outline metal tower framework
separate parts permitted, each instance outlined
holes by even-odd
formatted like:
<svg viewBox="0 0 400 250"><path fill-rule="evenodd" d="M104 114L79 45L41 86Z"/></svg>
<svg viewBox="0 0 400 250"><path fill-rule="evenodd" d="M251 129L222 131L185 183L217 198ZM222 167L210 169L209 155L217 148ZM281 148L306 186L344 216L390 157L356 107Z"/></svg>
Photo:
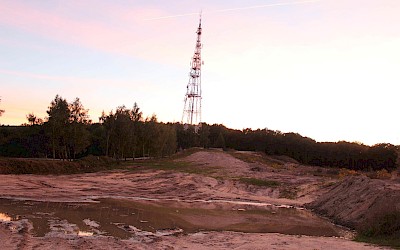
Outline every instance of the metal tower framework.
<svg viewBox="0 0 400 250"><path fill-rule="evenodd" d="M201 38L202 31L201 24L201 14L200 16L199 25L196 32L197 38L194 54L191 61L191 67L189 75L189 81L187 85L187 90L184 101L184 107L182 119L182 124L186 125L186 126L190 125L195 126L196 132L201 122L201 102L202 98L201 83L201 65L205 63L201 59L201 51L202 47Z"/></svg>

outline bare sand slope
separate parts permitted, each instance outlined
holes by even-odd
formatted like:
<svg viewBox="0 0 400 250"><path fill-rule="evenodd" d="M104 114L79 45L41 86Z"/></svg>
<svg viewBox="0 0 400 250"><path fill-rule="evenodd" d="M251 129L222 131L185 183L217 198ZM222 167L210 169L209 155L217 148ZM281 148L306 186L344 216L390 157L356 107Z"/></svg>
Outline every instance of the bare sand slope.
<svg viewBox="0 0 400 250"><path fill-rule="evenodd" d="M230 180L218 180L214 178L192 174L162 171L149 171L141 172L116 171L111 172L58 176L22 175L0 175L0 183L1 197L10 198L21 198L42 201L90 201L91 199L104 197L125 198L139 197L148 198L179 199L189 200L198 199L225 199L242 200L264 202L276 201L275 197L264 196L253 193L242 185L238 184ZM272 190L259 191L264 194L273 193ZM296 202L287 199L287 203L294 203ZM285 200L281 201L285 204Z"/></svg>
<svg viewBox="0 0 400 250"><path fill-rule="evenodd" d="M343 225L347 225L353 227L361 226L364 222L369 221L378 216L389 212L400 211L400 184L388 181L374 180L364 176L358 176L356 177L348 177L342 181L334 185L323 195L308 205L317 212L333 219Z"/></svg>
<svg viewBox="0 0 400 250"><path fill-rule="evenodd" d="M224 187L229 189L221 188L224 193L232 191L237 188L245 193L240 194L251 200L253 195L257 195L258 199L276 204L286 204L290 205L301 206L314 200L320 193L317 191L324 185L329 184L332 180L328 178L314 175L312 172L315 168L294 164L292 159L286 161L270 159L272 164L268 164L262 161L259 154L254 152L235 152L234 155L254 156L256 160L250 160L250 162L246 162L222 151L199 151L179 160L180 161L190 162L195 167L214 168L216 172L209 176L222 180L220 183L224 183ZM260 188L250 185L245 185L238 182L229 181L230 179L235 180L243 177L272 181L276 181L282 184L279 187L271 188L266 187ZM213 187L214 190L218 190L218 187ZM273 164L278 161L280 164Z"/></svg>
<svg viewBox="0 0 400 250"><path fill-rule="evenodd" d="M230 155L221 151L216 151L212 152L208 151L201 151L192 154L180 160L190 162L197 165L201 165L210 167L222 167L227 175L247 175L251 174L250 164L245 162Z"/></svg>
<svg viewBox="0 0 400 250"><path fill-rule="evenodd" d="M308 202L312 201L321 182L326 182L323 178L310 175L304 175L298 174L293 178L294 173L283 169L279 171L266 165L258 163L247 163L223 152L200 151L180 160L190 162L197 167L215 168L215 173L208 176L170 171L152 170L137 171L137 167L131 166L136 171L118 171L68 175L0 175L0 183L1 197L14 198L22 198L47 201L89 201L94 198L103 197L115 197L126 198L135 197L181 199L218 199L241 200L300 206ZM281 188L267 187L260 188L235 181L241 177L252 177L260 179L277 181L282 183ZM290 199L282 197L282 192L290 188L296 189L299 195ZM251 171L253 167L257 167L258 171Z"/></svg>

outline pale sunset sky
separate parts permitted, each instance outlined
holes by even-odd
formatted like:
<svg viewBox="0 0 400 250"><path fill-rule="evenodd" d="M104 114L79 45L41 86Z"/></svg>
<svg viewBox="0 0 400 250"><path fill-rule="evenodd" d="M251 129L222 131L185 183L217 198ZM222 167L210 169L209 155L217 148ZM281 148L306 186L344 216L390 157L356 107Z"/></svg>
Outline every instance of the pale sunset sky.
<svg viewBox="0 0 400 250"><path fill-rule="evenodd" d="M319 141L357 141L369 145L384 142L400 145L399 105L400 65L400 0L317 0L313 1L279 0L173 0L169 1L141 0L83 0L79 1L37 0L0 0L0 109L5 109L0 124L17 125L27 122L25 115L32 112L43 119L51 101L58 94L70 101L78 96L89 111L90 117L96 123L102 111L108 112L121 105L131 108L136 101L146 117L156 113L159 120L165 122L176 122L181 120L191 57L194 51L199 14L202 9L203 44L202 57L205 63L202 69L203 108L202 113L203 121L210 124L219 123L233 129L264 128L286 132L296 132Z"/></svg>

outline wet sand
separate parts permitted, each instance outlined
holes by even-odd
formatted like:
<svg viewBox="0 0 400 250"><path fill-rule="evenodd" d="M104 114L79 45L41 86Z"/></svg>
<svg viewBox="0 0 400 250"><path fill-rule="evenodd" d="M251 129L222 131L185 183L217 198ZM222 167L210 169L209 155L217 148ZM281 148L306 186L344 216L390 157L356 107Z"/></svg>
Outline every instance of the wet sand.
<svg viewBox="0 0 400 250"><path fill-rule="evenodd" d="M35 236L42 237L53 231L52 224L66 222L74 226L74 233L79 234L100 235L111 236L123 239L128 239L132 236L131 227L141 231L156 233L179 232L185 234L206 231L232 231L250 233L278 233L298 235L321 236L342 236L342 229L314 215L308 211L291 207L279 207L271 205L258 205L260 206L228 203L206 203L199 201L194 202L158 201L103 199L90 203L45 202L14 200L0 199L0 213L9 221L15 221L27 219L31 222L33 227L31 233Z"/></svg>

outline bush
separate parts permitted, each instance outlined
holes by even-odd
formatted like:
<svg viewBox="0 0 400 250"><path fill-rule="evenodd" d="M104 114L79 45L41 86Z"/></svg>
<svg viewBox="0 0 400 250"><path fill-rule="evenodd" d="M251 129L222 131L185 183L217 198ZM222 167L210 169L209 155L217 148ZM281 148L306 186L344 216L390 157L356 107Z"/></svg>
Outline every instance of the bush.
<svg viewBox="0 0 400 250"><path fill-rule="evenodd" d="M358 175L358 172L354 170L344 169L346 168L341 168L339 172L339 178L343 178L347 176L351 176Z"/></svg>
<svg viewBox="0 0 400 250"><path fill-rule="evenodd" d="M361 229L361 233L365 236L369 237L386 236L393 236L400 237L400 212L396 211L398 212L392 212L379 217L372 222L367 224Z"/></svg>
<svg viewBox="0 0 400 250"><path fill-rule="evenodd" d="M383 245L388 245L396 248L400 248L400 211L395 211L380 216L375 219L370 221L366 223L356 231L360 234L357 236L357 240Z"/></svg>
<svg viewBox="0 0 400 250"><path fill-rule="evenodd" d="M392 175L393 174L389 172L385 169L381 169L383 170L373 171L367 172L366 175L367 176L372 179L391 179Z"/></svg>
<svg viewBox="0 0 400 250"><path fill-rule="evenodd" d="M391 177L391 173L390 173L385 169L380 170L376 171L376 177L379 179L390 179Z"/></svg>

